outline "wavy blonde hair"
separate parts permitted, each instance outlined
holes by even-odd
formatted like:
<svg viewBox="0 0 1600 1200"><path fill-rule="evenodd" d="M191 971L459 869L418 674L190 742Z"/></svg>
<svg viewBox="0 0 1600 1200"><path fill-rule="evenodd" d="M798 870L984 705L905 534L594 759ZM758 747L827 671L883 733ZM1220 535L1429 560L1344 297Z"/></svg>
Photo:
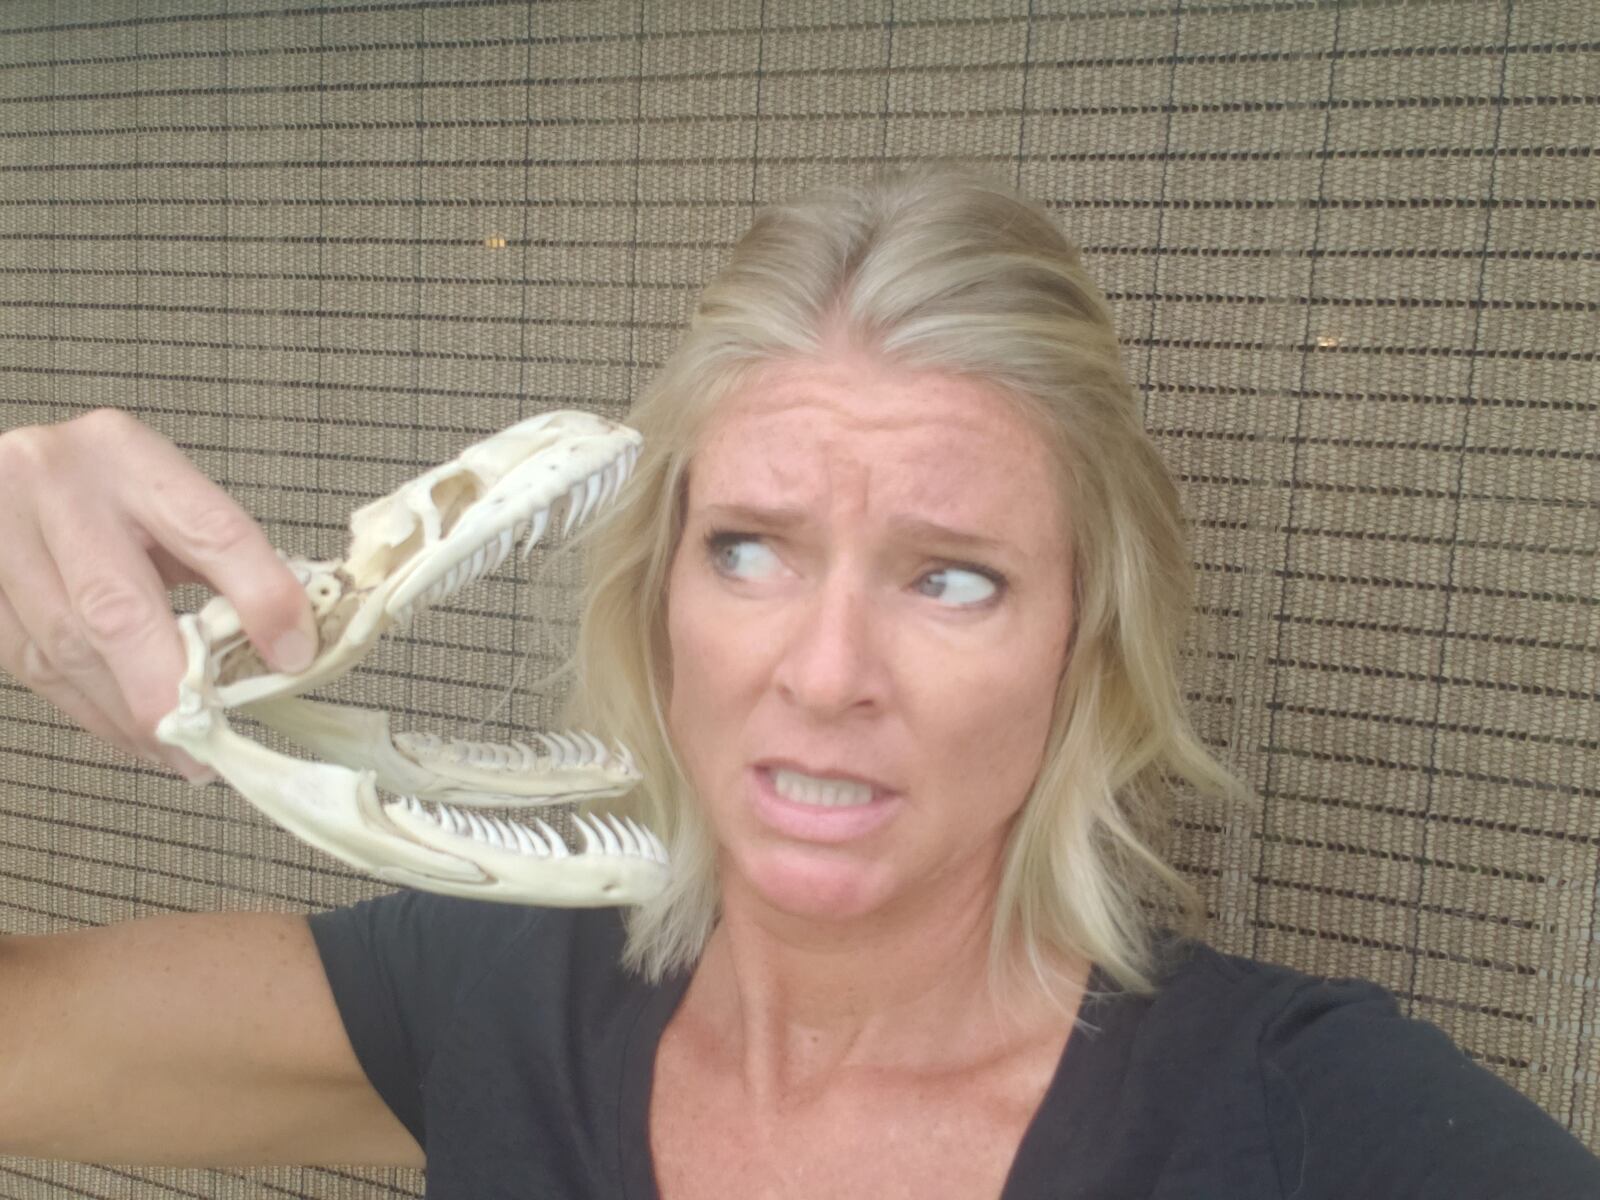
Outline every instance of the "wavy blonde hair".
<svg viewBox="0 0 1600 1200"><path fill-rule="evenodd" d="M629 744L645 774L634 807L669 845L675 878L663 896L631 913L626 963L653 979L695 963L717 919L715 844L671 745L664 711L670 680L665 597L669 567L681 533L686 472L708 415L750 372L774 361L817 358L839 333L893 363L970 377L1013 399L1052 449L1073 539L1075 627L1040 771L1009 838L991 938L991 967L1017 967L1059 999L1066 993L1065 963L1087 957L1124 988L1143 992L1154 984L1153 927L1197 912L1195 893L1162 855L1174 787L1186 783L1207 794L1241 797L1246 788L1208 752L1190 725L1179 682L1178 649L1190 612L1193 581L1178 494L1141 421L1104 298L1084 271L1079 254L1040 208L1005 187L952 166L933 164L823 190L762 210L700 298L682 340L633 408L629 421L645 436L645 451L626 498L586 535L586 578L569 717Z"/></svg>

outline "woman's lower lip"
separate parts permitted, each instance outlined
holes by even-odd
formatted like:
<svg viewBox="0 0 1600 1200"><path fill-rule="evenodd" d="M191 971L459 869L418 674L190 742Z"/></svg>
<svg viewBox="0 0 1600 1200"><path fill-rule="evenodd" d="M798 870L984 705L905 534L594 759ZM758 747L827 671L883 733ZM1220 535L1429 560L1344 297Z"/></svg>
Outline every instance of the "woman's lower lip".
<svg viewBox="0 0 1600 1200"><path fill-rule="evenodd" d="M842 843L864 836L880 827L893 816L899 801L897 794L875 791L873 798L865 804L841 806L812 805L788 799L776 792L771 768L753 768L752 805L759 820L775 832L794 839L822 843Z"/></svg>

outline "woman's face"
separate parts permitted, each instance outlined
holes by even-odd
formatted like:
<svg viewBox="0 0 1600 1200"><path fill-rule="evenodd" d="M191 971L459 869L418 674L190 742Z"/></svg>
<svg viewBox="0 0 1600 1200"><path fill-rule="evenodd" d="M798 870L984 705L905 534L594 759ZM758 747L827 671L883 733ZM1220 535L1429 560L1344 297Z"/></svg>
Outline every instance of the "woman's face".
<svg viewBox="0 0 1600 1200"><path fill-rule="evenodd" d="M767 368L715 412L690 467L684 530L670 569L668 601L672 686L668 717L674 744L718 838L724 895L745 894L794 917L841 919L881 913L933 894L982 900L997 887L1004 838L1038 771L1071 627L1070 551L1047 449L1027 421L1002 397L973 382L940 373L911 372L854 353Z"/></svg>

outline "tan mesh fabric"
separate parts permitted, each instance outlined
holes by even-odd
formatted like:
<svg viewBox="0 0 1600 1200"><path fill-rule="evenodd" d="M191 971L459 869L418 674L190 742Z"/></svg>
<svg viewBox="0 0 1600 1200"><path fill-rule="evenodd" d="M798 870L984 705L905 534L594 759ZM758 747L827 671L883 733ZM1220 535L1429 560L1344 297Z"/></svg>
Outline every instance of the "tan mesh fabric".
<svg viewBox="0 0 1600 1200"><path fill-rule="evenodd" d="M1263 797L1254 811L1184 805L1177 853L1210 898L1216 943L1318 972L1374 977L1600 1149L1596 896L1600 816L1600 409L1596 402L1600 10L1589 0L1178 3L914 0L269 5L265 0L39 0L0 6L0 427L59 420L103 404L131 409L182 444L291 550L336 554L347 512L488 431L551 406L584 406L616 417L667 351L692 296L760 202L891 159L938 154L984 164L1050 204L1113 298L1150 429L1182 482L1202 581L1189 687L1201 730ZM272 827L225 789L194 790L103 749L10 682L0 682L0 931L38 932L175 910L327 907L378 889ZM571 632L571 565L503 573L393 641L341 693L445 732L502 735L549 717L554 697L530 686L558 664ZM420 1196L421 1176L352 1170L151 1171L0 1159L0 1198Z"/></svg>

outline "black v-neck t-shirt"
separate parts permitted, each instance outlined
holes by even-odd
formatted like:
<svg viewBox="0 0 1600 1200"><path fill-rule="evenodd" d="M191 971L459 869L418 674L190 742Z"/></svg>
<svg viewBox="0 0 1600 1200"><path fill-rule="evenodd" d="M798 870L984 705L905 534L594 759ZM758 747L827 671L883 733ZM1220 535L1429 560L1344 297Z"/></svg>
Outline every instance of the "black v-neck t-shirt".
<svg viewBox="0 0 1600 1200"><path fill-rule="evenodd" d="M1530 1101L1466 1057L1434 1025L1402 1017L1388 994L1369 982L1320 980L1184 942L1168 946L1160 990L1146 998L1111 992L1098 972L1046 1093L1018 1148L1000 1200L1211 1200L1600 1200L1600 1161ZM648 1112L656 1047L687 986L687 975L652 987L618 965L624 932L618 911L530 909L404 892L309 918L350 1042L374 1087L426 1151L429 1200L576 1199L659 1200L649 1151Z"/></svg>

